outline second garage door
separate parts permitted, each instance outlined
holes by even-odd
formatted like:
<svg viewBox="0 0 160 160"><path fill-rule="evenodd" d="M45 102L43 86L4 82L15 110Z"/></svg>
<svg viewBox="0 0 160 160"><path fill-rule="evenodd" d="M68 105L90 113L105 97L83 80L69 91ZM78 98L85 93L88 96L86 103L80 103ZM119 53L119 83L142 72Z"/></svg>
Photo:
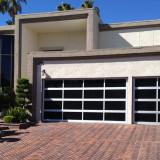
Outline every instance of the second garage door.
<svg viewBox="0 0 160 160"><path fill-rule="evenodd" d="M126 122L126 79L100 79L92 80L94 79L86 80L44 80L44 89L43 112L43 121L89 121L94 122L92 121L113 122Z"/></svg>

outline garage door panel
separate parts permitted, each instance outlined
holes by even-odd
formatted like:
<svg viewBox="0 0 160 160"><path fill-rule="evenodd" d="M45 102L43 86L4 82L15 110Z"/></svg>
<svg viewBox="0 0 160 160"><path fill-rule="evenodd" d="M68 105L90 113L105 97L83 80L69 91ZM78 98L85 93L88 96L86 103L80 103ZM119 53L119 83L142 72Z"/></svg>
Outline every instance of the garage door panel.
<svg viewBox="0 0 160 160"><path fill-rule="evenodd" d="M64 109L69 110L67 109L76 110L82 110L82 101L64 101Z"/></svg>
<svg viewBox="0 0 160 160"><path fill-rule="evenodd" d="M81 80L65 80L64 83L64 87L67 88L81 87L83 86L83 81Z"/></svg>
<svg viewBox="0 0 160 160"><path fill-rule="evenodd" d="M62 90L46 90L45 93L45 98L62 98Z"/></svg>
<svg viewBox="0 0 160 160"><path fill-rule="evenodd" d="M49 80L45 81L44 90L44 101L43 120L50 121L58 120L63 121L69 120L88 121L110 121L108 122L115 121L126 122L125 116L126 114L126 79L118 79L120 80L112 79L114 80L109 79L105 80L106 79L98 79L92 80L86 79L88 80ZM105 116L108 113L108 118L105 118Z"/></svg>
<svg viewBox="0 0 160 160"><path fill-rule="evenodd" d="M138 122L156 122L156 114L146 114L136 113L135 116L135 121Z"/></svg>
<svg viewBox="0 0 160 160"><path fill-rule="evenodd" d="M98 98L99 99L103 99L103 90L85 90L84 93L84 98L88 99L92 98L97 99Z"/></svg>
<svg viewBox="0 0 160 160"><path fill-rule="evenodd" d="M157 79L155 78L151 78L147 79L136 79L135 82L135 87L147 87L156 86Z"/></svg>
<svg viewBox="0 0 160 160"><path fill-rule="evenodd" d="M156 102L135 102L135 111L156 111Z"/></svg>
<svg viewBox="0 0 160 160"><path fill-rule="evenodd" d="M48 119L57 120L59 119L60 121L62 118L62 112L44 112L44 119Z"/></svg>
<svg viewBox="0 0 160 160"><path fill-rule="evenodd" d="M61 80L57 80L49 81L51 80L46 80L45 83L45 88L62 88L62 85L63 81Z"/></svg>
<svg viewBox="0 0 160 160"><path fill-rule="evenodd" d="M103 118L103 113L91 113L88 112L84 113L84 120L95 120L93 121L99 120L100 121L101 120L102 122Z"/></svg>
<svg viewBox="0 0 160 160"><path fill-rule="evenodd" d="M112 98L116 99L114 98L119 99L123 98L121 99L126 98L126 90L106 90L105 93L105 98L107 98L114 99Z"/></svg>
<svg viewBox="0 0 160 160"><path fill-rule="evenodd" d="M135 98L138 99L155 99L156 97L156 90L152 90L148 89L150 90L144 89L146 90L136 90L135 93Z"/></svg>
<svg viewBox="0 0 160 160"><path fill-rule="evenodd" d="M59 110L57 109L61 110L62 108L62 101L45 101L44 104L44 109L54 109Z"/></svg>
<svg viewBox="0 0 160 160"><path fill-rule="evenodd" d="M133 112L134 116L133 115L135 124L136 123L145 124L149 123L154 124L158 124L159 122L159 117L158 117L160 113L159 109L160 109L159 105L160 97L159 87L160 82L159 81L160 79L158 78L142 78L140 79L135 79L134 92L134 108Z"/></svg>
<svg viewBox="0 0 160 160"><path fill-rule="evenodd" d="M63 119L66 120L82 120L82 113L80 112L63 112Z"/></svg>
<svg viewBox="0 0 160 160"><path fill-rule="evenodd" d="M125 121L125 113L105 113L105 120L110 121Z"/></svg>
<svg viewBox="0 0 160 160"><path fill-rule="evenodd" d="M85 101L84 104L84 110L103 110L103 101Z"/></svg>
<svg viewBox="0 0 160 160"><path fill-rule="evenodd" d="M84 83L84 87L103 87L104 85L104 80L85 80Z"/></svg>
<svg viewBox="0 0 160 160"><path fill-rule="evenodd" d="M105 80L106 86L107 87L126 87L126 79L107 79L109 80Z"/></svg>
<svg viewBox="0 0 160 160"><path fill-rule="evenodd" d="M126 105L126 102L120 101L115 101L117 102L113 101L107 101L109 102L105 102L105 110L125 110L126 106L125 108Z"/></svg>
<svg viewBox="0 0 160 160"><path fill-rule="evenodd" d="M65 99L70 98L68 99L80 98L81 100L82 96L82 90L64 90L64 98L67 98Z"/></svg>

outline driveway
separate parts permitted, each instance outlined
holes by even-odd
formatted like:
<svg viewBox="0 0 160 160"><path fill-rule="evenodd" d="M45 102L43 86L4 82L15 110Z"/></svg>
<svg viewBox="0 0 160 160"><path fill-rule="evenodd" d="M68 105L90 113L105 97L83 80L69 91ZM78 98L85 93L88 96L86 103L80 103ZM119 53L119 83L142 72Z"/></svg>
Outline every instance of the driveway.
<svg viewBox="0 0 160 160"><path fill-rule="evenodd" d="M136 160L160 160L160 126L136 125L129 125L109 124L69 123L43 123L36 126L31 127L25 130L21 130L15 133L15 135L4 137L0 143L0 160L3 159L10 160L10 159L14 160L31 159L29 160L44 159L49 160L53 159L58 160L109 160L127 160L131 159Z"/></svg>

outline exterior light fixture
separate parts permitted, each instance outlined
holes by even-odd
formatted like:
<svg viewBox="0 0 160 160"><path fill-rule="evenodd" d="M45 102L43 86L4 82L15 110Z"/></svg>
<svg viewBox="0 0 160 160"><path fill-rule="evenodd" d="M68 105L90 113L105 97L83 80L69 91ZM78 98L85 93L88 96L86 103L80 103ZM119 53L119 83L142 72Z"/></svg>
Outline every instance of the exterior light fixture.
<svg viewBox="0 0 160 160"><path fill-rule="evenodd" d="M42 76L45 76L46 75L46 71L44 70L40 71L42 72Z"/></svg>

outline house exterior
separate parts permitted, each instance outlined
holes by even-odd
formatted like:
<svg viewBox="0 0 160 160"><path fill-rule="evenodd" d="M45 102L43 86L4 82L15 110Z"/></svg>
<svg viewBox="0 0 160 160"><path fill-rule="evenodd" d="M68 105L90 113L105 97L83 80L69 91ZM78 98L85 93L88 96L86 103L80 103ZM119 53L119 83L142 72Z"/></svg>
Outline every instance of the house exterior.
<svg viewBox="0 0 160 160"><path fill-rule="evenodd" d="M33 105L32 112L32 119L38 122L57 121L115 123L136 124L160 124L160 20L109 24L103 24L95 9L81 9L69 11L36 14L20 15L16 15L15 26L0 26L0 76L0 86L10 85L15 87L17 78L28 78L32 87L32 101Z"/></svg>

